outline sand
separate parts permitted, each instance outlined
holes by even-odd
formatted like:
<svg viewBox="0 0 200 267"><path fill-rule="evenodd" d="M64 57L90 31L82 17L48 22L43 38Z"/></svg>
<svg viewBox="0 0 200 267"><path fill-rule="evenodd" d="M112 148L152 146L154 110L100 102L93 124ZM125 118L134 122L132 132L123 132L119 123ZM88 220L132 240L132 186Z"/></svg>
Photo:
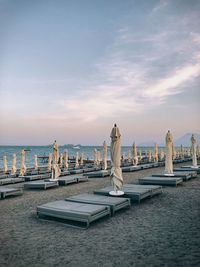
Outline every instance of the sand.
<svg viewBox="0 0 200 267"><path fill-rule="evenodd" d="M200 175L199 177L185 183L181 186L175 187L165 187L162 195L157 196L146 200L139 204L133 204L131 208L118 212L114 217L102 219L92 224L89 229L85 230L70 227L57 222L38 219L36 215L36 206L50 201L61 200L69 196L86 192L92 192L93 190L110 184L109 178L90 179L89 182L71 185L43 191L24 191L23 196L9 198L0 201L0 267L11 266L15 267L32 266L71 266L102 266L120 266L124 267L129 266L200 266ZM133 182L137 183L137 178L164 171L162 167L140 171L132 173L123 173L125 183Z"/></svg>

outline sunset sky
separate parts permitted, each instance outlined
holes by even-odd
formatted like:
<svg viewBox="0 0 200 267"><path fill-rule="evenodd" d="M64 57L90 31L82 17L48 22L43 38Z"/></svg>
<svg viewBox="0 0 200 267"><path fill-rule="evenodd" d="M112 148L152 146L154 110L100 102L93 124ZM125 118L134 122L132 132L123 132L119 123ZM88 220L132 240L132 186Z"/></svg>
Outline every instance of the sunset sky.
<svg viewBox="0 0 200 267"><path fill-rule="evenodd" d="M123 145L129 145L135 141L139 143L150 140L157 142L162 142L167 130L170 129L175 138L189 132L200 133L200 14L200 1L194 0L62 0L0 0L0 121L1 127L0 144L33 145L43 145L50 144L56 139L59 144L76 143L96 145L111 141L109 136L114 123L118 125L121 131Z"/></svg>

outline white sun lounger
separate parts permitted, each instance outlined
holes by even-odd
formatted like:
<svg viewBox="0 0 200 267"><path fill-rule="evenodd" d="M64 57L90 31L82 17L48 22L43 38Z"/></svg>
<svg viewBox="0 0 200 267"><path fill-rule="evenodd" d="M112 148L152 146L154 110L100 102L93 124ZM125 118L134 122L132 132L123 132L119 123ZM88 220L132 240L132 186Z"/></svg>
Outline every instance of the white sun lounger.
<svg viewBox="0 0 200 267"><path fill-rule="evenodd" d="M139 180L139 184L144 185L158 185L173 186L177 186L177 185L182 183L183 182L182 178L179 178L175 177L177 178L173 177L175 178L167 177L145 177L137 179Z"/></svg>
<svg viewBox="0 0 200 267"><path fill-rule="evenodd" d="M103 217L112 215L111 214L110 208L109 206L101 205L95 205L91 204L79 203L68 201L60 200L62 201L57 201L48 203L37 207L37 214L39 217L43 217L47 216L53 219L57 219L58 220L60 219L68 225L80 227L80 223L87 228L89 227L90 223L95 221Z"/></svg>
<svg viewBox="0 0 200 267"><path fill-rule="evenodd" d="M8 196L22 195L23 193L23 189L21 188L12 188L3 186L1 187L0 188L0 198L4 199L5 198Z"/></svg>
<svg viewBox="0 0 200 267"><path fill-rule="evenodd" d="M113 216L115 212L124 208L130 207L130 199L128 198L126 198L112 197L94 194L90 194L84 193L86 194L81 194L69 197L64 200L75 202L93 204L110 206L112 214Z"/></svg>
<svg viewBox="0 0 200 267"><path fill-rule="evenodd" d="M28 182L24 184L24 188L29 189L43 189L45 190L49 188L56 187L59 185L58 182L59 181L31 181L33 182Z"/></svg>
<svg viewBox="0 0 200 267"><path fill-rule="evenodd" d="M152 187L143 187L142 185L126 184L123 186L124 195L122 195L122 197L129 198L132 200L130 201L135 201L139 203L142 200L146 198L151 197L153 196L152 191ZM113 190L113 186L109 186L104 188L95 190L94 193L97 194L109 196L109 192ZM155 190L159 190L161 194L161 191L162 193L161 187L155 187Z"/></svg>

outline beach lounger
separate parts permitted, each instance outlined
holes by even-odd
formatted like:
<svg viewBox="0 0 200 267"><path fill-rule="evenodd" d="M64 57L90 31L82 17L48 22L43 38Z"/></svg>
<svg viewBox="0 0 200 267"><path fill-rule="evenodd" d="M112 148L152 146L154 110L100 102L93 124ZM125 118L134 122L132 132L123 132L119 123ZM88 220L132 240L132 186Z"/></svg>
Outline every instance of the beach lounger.
<svg viewBox="0 0 200 267"><path fill-rule="evenodd" d="M172 186L177 186L177 185L182 183L184 179L175 177L174 178L168 177L143 177L138 179L139 183L139 184L144 185L155 185Z"/></svg>
<svg viewBox="0 0 200 267"><path fill-rule="evenodd" d="M32 175L28 176L24 176L25 181L32 181L46 179L51 178L51 173L46 173L44 174Z"/></svg>
<svg viewBox="0 0 200 267"><path fill-rule="evenodd" d="M24 182L24 178L22 177L17 177L15 178L10 178L0 179L0 185L14 184L17 183Z"/></svg>
<svg viewBox="0 0 200 267"><path fill-rule="evenodd" d="M84 193L86 194L81 194L69 197L64 200L69 201L75 202L92 204L101 205L105 205L110 207L112 215L114 215L115 212L124 208L130 207L130 199L128 198L126 198L112 197L94 194L90 194Z"/></svg>
<svg viewBox="0 0 200 267"><path fill-rule="evenodd" d="M182 171L183 172L176 172L172 173L175 175L172 177L178 178L177 177L184 179L182 180L185 181L186 181L192 178L192 175L190 173ZM172 176L169 175L169 176L162 173L160 174L153 174L152 177L162 177L169 178L169 177L171 178Z"/></svg>
<svg viewBox="0 0 200 267"><path fill-rule="evenodd" d="M72 169L74 170L70 170L70 174L79 174L83 173L83 169Z"/></svg>
<svg viewBox="0 0 200 267"><path fill-rule="evenodd" d="M122 172L132 172L137 171L142 169L141 166L142 165L138 165L136 166L132 166L124 167L120 168L122 169Z"/></svg>
<svg viewBox="0 0 200 267"><path fill-rule="evenodd" d="M23 189L21 188L12 188L3 186L1 187L0 188L0 198L4 199L5 198L8 196L12 196L21 195L23 194Z"/></svg>
<svg viewBox="0 0 200 267"><path fill-rule="evenodd" d="M83 169L83 173L93 172L101 170L101 168L99 167L88 167Z"/></svg>
<svg viewBox="0 0 200 267"><path fill-rule="evenodd" d="M194 168L193 166L181 166L182 171L186 171L191 170L192 171L196 171L198 175L200 173L200 169L199 165L198 168Z"/></svg>
<svg viewBox="0 0 200 267"><path fill-rule="evenodd" d="M95 205L91 204L79 203L68 201L60 200L62 201L57 201L48 203L37 207L37 213L38 217L42 217L44 218L47 216L53 219L57 219L58 220L60 219L67 224L73 226L78 226L76 227L83 225L83 227L88 228L90 224L91 223L103 217L107 216L111 216L111 214L110 207L105 205Z"/></svg>
<svg viewBox="0 0 200 267"><path fill-rule="evenodd" d="M59 181L31 181L33 182L28 182L24 184L24 188L29 189L43 189L45 190L49 188L56 187L59 185L58 182Z"/></svg>
<svg viewBox="0 0 200 267"><path fill-rule="evenodd" d="M70 177L69 175L68 177L62 176L64 177L59 177L58 180L59 185L62 186L69 185L67 184L77 183L77 177L75 176Z"/></svg>
<svg viewBox="0 0 200 267"><path fill-rule="evenodd" d="M124 195L122 195L122 197L129 198L132 200L130 201L135 201L139 203L142 200L149 197L153 196L152 191L152 187L143 187L142 185L126 184L123 186ZM109 192L113 190L113 186L109 186L104 188L95 190L94 193L97 194L108 196L110 196L109 193ZM155 190L160 190L160 194L162 192L161 187L159 187L160 189L156 188L158 189L155 188Z"/></svg>
<svg viewBox="0 0 200 267"><path fill-rule="evenodd" d="M105 177L110 175L110 171L105 170L102 170L93 172L85 173L84 172L83 176L88 176L88 178L100 178Z"/></svg>
<svg viewBox="0 0 200 267"><path fill-rule="evenodd" d="M141 169L146 169L153 168L153 163L148 163L146 164L142 164L140 165Z"/></svg>
<svg viewBox="0 0 200 267"><path fill-rule="evenodd" d="M196 178L198 173L196 170L194 170L183 168L185 169L181 168L174 168L173 170L178 173L179 172L184 172L182 171L187 172L190 174L191 174L192 179L193 178Z"/></svg>
<svg viewBox="0 0 200 267"><path fill-rule="evenodd" d="M81 176L77 176L77 180L78 184L80 182L87 182L88 180L88 176L79 175Z"/></svg>
<svg viewBox="0 0 200 267"><path fill-rule="evenodd" d="M64 170L62 171L61 172L60 177L65 176L70 174L70 171L68 170Z"/></svg>

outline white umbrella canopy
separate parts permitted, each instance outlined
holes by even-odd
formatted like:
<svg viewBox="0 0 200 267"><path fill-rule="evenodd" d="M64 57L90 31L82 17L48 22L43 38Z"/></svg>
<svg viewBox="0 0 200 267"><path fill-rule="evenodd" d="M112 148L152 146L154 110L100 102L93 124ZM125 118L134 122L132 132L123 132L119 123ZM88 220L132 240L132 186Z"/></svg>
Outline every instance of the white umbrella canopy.
<svg viewBox="0 0 200 267"><path fill-rule="evenodd" d="M154 161L157 162L158 162L158 147L157 143L155 143L154 148Z"/></svg>
<svg viewBox="0 0 200 267"><path fill-rule="evenodd" d="M168 129L168 131L166 135L165 142L166 140L166 150L165 167L165 173L168 175L173 174L173 163L172 159L173 155L173 138L171 133Z"/></svg>
<svg viewBox="0 0 200 267"><path fill-rule="evenodd" d="M37 170L38 168L38 159L37 155L34 155L34 169Z"/></svg>
<svg viewBox="0 0 200 267"><path fill-rule="evenodd" d="M48 160L48 170L50 171L52 168L52 153L49 153Z"/></svg>
<svg viewBox="0 0 200 267"><path fill-rule="evenodd" d="M25 157L25 152L23 149L21 152L20 167L20 175L23 176L24 176L25 172L26 172Z"/></svg>
<svg viewBox="0 0 200 267"><path fill-rule="evenodd" d="M4 154L3 159L3 167L4 173L7 173L8 169L7 162L7 158Z"/></svg>
<svg viewBox="0 0 200 267"><path fill-rule="evenodd" d="M68 162L68 151L69 150L65 149L64 154L64 168L67 169L68 169L68 165L69 167Z"/></svg>
<svg viewBox="0 0 200 267"><path fill-rule="evenodd" d="M121 166L120 168L121 162L121 135L119 129L116 124L115 124L111 132L111 136L110 134L111 140L110 150L111 158L111 162L112 166L111 171L111 182L113 186L114 191L111 191L110 194L119 195L125 194L120 190L122 190L123 184L123 180Z"/></svg>
<svg viewBox="0 0 200 267"><path fill-rule="evenodd" d="M11 174L14 175L15 175L16 171L17 171L16 162L16 155L14 152L12 159L12 167Z"/></svg>
<svg viewBox="0 0 200 267"><path fill-rule="evenodd" d="M59 150L58 145L55 140L53 147L53 159L52 174L52 179L54 179L54 180L58 178L60 176L61 172L58 162L59 158Z"/></svg>
<svg viewBox="0 0 200 267"><path fill-rule="evenodd" d="M194 134L192 134L191 139L191 147L192 161L192 165L193 167L197 167L197 144L196 140L194 136Z"/></svg>
<svg viewBox="0 0 200 267"><path fill-rule="evenodd" d="M79 154L80 153L76 152L76 157L75 168L79 168Z"/></svg>
<svg viewBox="0 0 200 267"><path fill-rule="evenodd" d="M133 164L136 165L138 164L138 159L137 152L137 148L135 142L133 144L132 150L133 148Z"/></svg>
<svg viewBox="0 0 200 267"><path fill-rule="evenodd" d="M107 170L107 145L105 141L103 143L103 166L104 170Z"/></svg>

